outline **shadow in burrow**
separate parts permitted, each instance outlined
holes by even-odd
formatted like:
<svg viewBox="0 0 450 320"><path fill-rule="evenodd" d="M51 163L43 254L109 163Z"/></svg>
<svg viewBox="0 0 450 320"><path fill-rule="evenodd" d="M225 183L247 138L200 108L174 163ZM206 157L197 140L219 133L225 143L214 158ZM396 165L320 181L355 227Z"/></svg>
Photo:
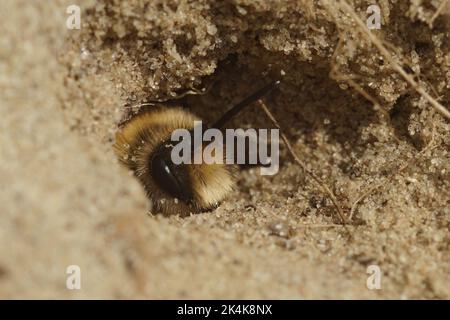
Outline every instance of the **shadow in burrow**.
<svg viewBox="0 0 450 320"><path fill-rule="evenodd" d="M368 140L362 140L361 131L371 123L380 121L379 116L369 103L360 97L351 94L351 90L342 90L336 82L329 78L329 69L320 65L311 65L307 63L296 61L283 55L273 54L262 58L243 54L232 57L220 64L215 75L215 82L205 94L188 96L181 100L180 104L191 110L207 123L212 123L217 119L227 110L245 97L272 81L278 79L282 80L281 86L264 98L266 104L277 120L283 132L294 146L299 141L313 150L321 147L315 135L319 131L324 132L327 138L327 143L340 145L357 157L363 154L369 143L374 143L377 137L372 137ZM268 129L274 127L262 110L255 104L245 109L229 123L228 128L243 128ZM345 174L353 174L348 169L352 164L352 159L348 158L349 163L338 164ZM281 157L280 164L282 165L285 158Z"/></svg>

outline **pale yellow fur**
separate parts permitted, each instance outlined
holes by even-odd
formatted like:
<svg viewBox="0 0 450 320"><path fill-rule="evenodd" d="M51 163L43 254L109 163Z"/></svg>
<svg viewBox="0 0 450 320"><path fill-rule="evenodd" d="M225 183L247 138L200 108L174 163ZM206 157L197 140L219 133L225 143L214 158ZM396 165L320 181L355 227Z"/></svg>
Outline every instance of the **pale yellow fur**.
<svg viewBox="0 0 450 320"><path fill-rule="evenodd" d="M178 108L170 109L158 109L140 114L128 121L116 135L115 151L120 160L125 166L134 171L136 176L143 184L149 197L158 210L168 214L184 214L210 209L219 204L233 189L235 182L232 166L221 164L196 164L186 165L190 179L195 203L188 205L180 202L160 190L152 178L148 165L151 154L163 141L167 141L174 130L179 128L192 129L195 121L201 120L188 111Z"/></svg>

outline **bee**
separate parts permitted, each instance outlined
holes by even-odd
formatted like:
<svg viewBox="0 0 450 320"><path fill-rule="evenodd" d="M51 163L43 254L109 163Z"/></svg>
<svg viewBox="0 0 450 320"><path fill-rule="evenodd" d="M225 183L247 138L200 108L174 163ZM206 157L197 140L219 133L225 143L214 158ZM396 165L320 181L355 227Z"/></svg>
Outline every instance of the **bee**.
<svg viewBox="0 0 450 320"><path fill-rule="evenodd" d="M189 111L180 107L165 108L161 106L156 106L149 110L138 114L125 122L122 128L116 132L114 150L119 160L126 168L130 169L142 184L152 205L152 211L169 215L175 214L183 216L210 210L218 206L234 188L236 183L236 167L232 164L221 163L175 164L171 158L171 153L174 147L171 137L175 129L185 129L193 133L195 121L201 121L198 117ZM208 128L223 130L227 122L233 118L246 107L260 99L279 85L280 81L274 81L258 90L228 110L224 115ZM192 149L193 153L202 151L197 149Z"/></svg>

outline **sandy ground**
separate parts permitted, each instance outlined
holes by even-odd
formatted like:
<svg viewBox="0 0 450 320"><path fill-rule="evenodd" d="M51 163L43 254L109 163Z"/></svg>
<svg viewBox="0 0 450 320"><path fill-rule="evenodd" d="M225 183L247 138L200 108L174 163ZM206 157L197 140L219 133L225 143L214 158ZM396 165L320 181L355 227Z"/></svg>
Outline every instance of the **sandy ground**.
<svg viewBox="0 0 450 320"><path fill-rule="evenodd" d="M66 23L68 1L35 1L3 0L0 5L0 182L0 298L364 298L450 298L450 193L449 122L401 77L336 3L311 1L195 1L124 1L76 1L82 9L82 30L67 30ZM284 72L283 86L266 100L301 159L332 190L349 222L344 229L329 198L282 148L280 173L272 177L258 175L258 168L241 169L237 190L214 211L183 218L148 214L148 202L136 178L120 166L111 149L118 122L133 111L132 105L148 100L172 98L208 121L216 119L227 107ZM383 16L382 29L374 31L395 59L434 98L445 106L450 105L450 61L449 8L444 7L437 18L433 18L441 1L397 1L379 0ZM234 121L235 126L263 128L272 127L263 113L252 109ZM77 264L81 269L81 290L66 289L66 267ZM380 290L369 290L366 285L369 265L378 265L382 273ZM363 18L369 1L355 1L355 7ZM187 90L207 88L206 94L181 96ZM353 79L368 96L363 97L348 79Z"/></svg>

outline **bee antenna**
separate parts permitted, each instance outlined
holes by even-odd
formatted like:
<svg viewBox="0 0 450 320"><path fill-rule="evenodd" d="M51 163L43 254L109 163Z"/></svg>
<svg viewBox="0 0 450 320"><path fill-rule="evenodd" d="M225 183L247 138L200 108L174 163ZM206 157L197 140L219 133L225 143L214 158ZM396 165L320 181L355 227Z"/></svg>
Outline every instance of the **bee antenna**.
<svg viewBox="0 0 450 320"><path fill-rule="evenodd" d="M277 87L281 82L280 80L272 81L272 82L260 89L255 92L240 102L230 109L219 119L212 125L212 128L220 129L230 120L246 107L257 101Z"/></svg>

